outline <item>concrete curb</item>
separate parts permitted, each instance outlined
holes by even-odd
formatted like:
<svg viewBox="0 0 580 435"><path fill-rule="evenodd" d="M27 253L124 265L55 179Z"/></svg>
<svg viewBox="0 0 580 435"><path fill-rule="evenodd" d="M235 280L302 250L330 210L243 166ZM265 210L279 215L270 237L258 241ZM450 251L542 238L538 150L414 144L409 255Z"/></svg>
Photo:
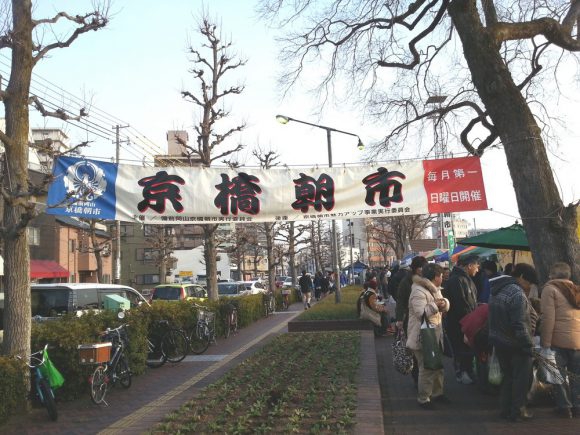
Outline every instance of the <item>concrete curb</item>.
<svg viewBox="0 0 580 435"><path fill-rule="evenodd" d="M355 434L365 435L384 434L383 412L381 402L381 394L378 373L378 368L376 355L374 333L371 331L361 331L361 363L357 378L357 387L358 385L357 400L356 425L354 429Z"/></svg>

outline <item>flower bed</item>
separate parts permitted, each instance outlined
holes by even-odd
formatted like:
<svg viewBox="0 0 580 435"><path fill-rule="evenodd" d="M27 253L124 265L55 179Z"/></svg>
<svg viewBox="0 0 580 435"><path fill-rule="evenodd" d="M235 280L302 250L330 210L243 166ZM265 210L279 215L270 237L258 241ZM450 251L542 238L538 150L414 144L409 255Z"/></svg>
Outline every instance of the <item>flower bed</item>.
<svg viewBox="0 0 580 435"><path fill-rule="evenodd" d="M209 386L198 396L167 417L151 431L155 434L168 434L189 432L202 433L353 433L357 403L357 389L355 379L360 362L360 332L324 333L286 334L277 337L259 352L245 361L216 383Z"/></svg>

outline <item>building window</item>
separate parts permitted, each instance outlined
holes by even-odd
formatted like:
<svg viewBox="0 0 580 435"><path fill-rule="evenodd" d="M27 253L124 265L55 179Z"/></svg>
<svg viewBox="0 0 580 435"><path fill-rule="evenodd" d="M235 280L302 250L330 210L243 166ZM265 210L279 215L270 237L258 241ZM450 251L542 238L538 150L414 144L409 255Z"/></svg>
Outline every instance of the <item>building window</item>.
<svg viewBox="0 0 580 435"><path fill-rule="evenodd" d="M159 274L146 274L142 275L136 275L136 283L139 285L147 285L158 284L160 283Z"/></svg>
<svg viewBox="0 0 580 435"><path fill-rule="evenodd" d="M69 252L74 253L76 249L76 240L72 239L69 239Z"/></svg>
<svg viewBox="0 0 580 435"><path fill-rule="evenodd" d="M27 228L28 238L28 242L30 246L39 246L40 244L40 228L38 227L34 227L28 226Z"/></svg>

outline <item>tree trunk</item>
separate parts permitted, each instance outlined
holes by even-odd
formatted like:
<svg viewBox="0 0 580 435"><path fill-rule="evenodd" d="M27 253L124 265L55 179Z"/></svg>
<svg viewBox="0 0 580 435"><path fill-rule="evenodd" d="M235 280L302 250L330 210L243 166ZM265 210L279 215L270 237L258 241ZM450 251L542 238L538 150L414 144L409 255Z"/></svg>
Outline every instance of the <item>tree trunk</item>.
<svg viewBox="0 0 580 435"><path fill-rule="evenodd" d="M481 23L475 0L454 0L451 5L449 11L456 29L463 43L464 54L472 74L473 81L502 141L520 212L529 242L535 266L542 282L547 281L549 268L554 262L561 261L568 263L572 268L575 281L580 279L579 243L576 234L576 211L574 207L564 206L555 183L539 127L525 99L514 82L509 71L500 55L499 48Z"/></svg>
<svg viewBox="0 0 580 435"><path fill-rule="evenodd" d="M92 247L92 251L95 256L97 267L97 283L103 283L103 262L101 254L102 250L102 246L100 245L98 240L96 236L96 220L90 220L89 225L89 231L91 242Z"/></svg>
<svg viewBox="0 0 580 435"><path fill-rule="evenodd" d="M273 230L274 224L270 223L264 223L264 227L266 238L267 259L268 263L268 283L270 291L273 292L275 289L275 263L273 248L274 248L273 243Z"/></svg>
<svg viewBox="0 0 580 435"><path fill-rule="evenodd" d="M6 121L6 135L11 139L11 143L4 143L6 154L5 188L13 194L28 191L28 141L29 123L28 100L33 63L32 54L32 31L31 2L27 0L12 1L13 28L12 35L13 44L10 79L6 90L8 94L4 101ZM3 353L9 355L30 354L31 313L29 248L26 228L20 228L15 232L5 236L5 270L10 271L5 276L5 300ZM30 197L21 197L11 203L5 203L4 214L4 226L9 230L14 230L20 221L21 215L26 212L23 205Z"/></svg>
<svg viewBox="0 0 580 435"><path fill-rule="evenodd" d="M215 234L218 226L212 224L202 225L205 237L204 252L206 267L206 271L208 294L210 300L218 301L217 276L217 246Z"/></svg>
<svg viewBox="0 0 580 435"><path fill-rule="evenodd" d="M292 282L293 286L297 286L297 272L295 262L296 261L295 242L294 222L290 222L289 231L289 236L288 240L289 244L288 248L289 264L289 273L292 277Z"/></svg>

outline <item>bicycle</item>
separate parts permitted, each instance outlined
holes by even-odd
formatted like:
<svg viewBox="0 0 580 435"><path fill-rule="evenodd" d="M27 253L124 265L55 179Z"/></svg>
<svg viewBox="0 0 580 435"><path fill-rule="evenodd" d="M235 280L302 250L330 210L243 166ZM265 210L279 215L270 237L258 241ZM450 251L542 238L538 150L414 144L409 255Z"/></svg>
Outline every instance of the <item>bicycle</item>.
<svg viewBox="0 0 580 435"><path fill-rule="evenodd" d="M188 338L190 350L195 354L201 354L206 351L209 346L210 342L215 341L215 313L208 311L205 307L195 304L194 305L198 310L198 316L196 324Z"/></svg>
<svg viewBox="0 0 580 435"><path fill-rule="evenodd" d="M234 334L237 332L238 326L238 311L236 306L232 302L226 306L227 312L225 318L225 338L229 337L231 333Z"/></svg>
<svg viewBox="0 0 580 435"><path fill-rule="evenodd" d="M50 385L49 381L42 373L41 368L46 362L44 356L48 346L48 344L41 350L33 353L27 357L28 362L23 362L30 368L31 378L31 383L34 387L37 397L47 410L49 416L52 421L56 421L58 418L58 412L56 406L54 392ZM23 360L23 357L17 356L18 359Z"/></svg>
<svg viewBox="0 0 580 435"><path fill-rule="evenodd" d="M263 301L264 299L264 304L265 316L267 317L275 312L275 302L276 304L274 293L270 291L264 294L264 296Z"/></svg>
<svg viewBox="0 0 580 435"><path fill-rule="evenodd" d="M125 388L130 388L132 381L131 376L132 376L125 350L128 346L128 337L126 329L129 324L124 324L114 329L107 329L101 336L102 341L111 342L111 349L113 354L109 361L101 363L97 366L89 380L91 399L96 404L106 403L105 398L110 383L114 385L118 382Z"/></svg>
<svg viewBox="0 0 580 435"><path fill-rule="evenodd" d="M186 335L182 330L174 328L170 328L168 320L157 320L147 339L148 353L146 365L151 368L156 368L160 367L168 361L172 363L177 363L183 360L186 356L188 352L188 340Z"/></svg>
<svg viewBox="0 0 580 435"><path fill-rule="evenodd" d="M284 311L288 310L290 303L289 297L291 292L291 289L283 289L281 290L282 296L282 307Z"/></svg>

